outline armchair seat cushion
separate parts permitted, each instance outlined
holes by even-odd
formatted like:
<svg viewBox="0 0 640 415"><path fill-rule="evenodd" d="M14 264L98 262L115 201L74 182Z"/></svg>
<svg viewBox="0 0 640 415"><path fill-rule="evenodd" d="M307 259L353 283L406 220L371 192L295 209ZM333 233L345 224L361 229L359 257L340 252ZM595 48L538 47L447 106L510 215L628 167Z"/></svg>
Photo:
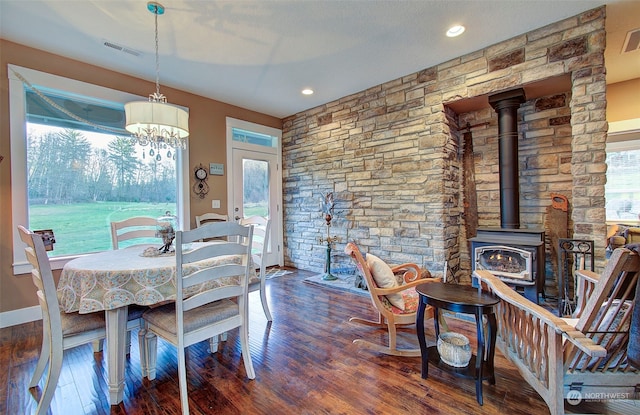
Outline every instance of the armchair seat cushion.
<svg viewBox="0 0 640 415"><path fill-rule="evenodd" d="M396 294L402 296L404 308L402 309L394 305L389 301L388 296L380 296L383 305L394 314L399 315L416 313L418 307L419 295L414 287L413 287L401 292L401 293Z"/></svg>

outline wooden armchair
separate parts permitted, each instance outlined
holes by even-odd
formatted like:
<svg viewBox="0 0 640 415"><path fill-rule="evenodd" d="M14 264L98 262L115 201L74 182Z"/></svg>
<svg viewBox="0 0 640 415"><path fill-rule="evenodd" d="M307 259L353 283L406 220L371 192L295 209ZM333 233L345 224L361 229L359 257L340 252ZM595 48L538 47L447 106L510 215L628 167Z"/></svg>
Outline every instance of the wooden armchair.
<svg viewBox="0 0 640 415"><path fill-rule="evenodd" d="M370 320L352 316L349 321L372 326L382 327L388 329L388 346L373 343L363 339L357 339L352 342L381 353L399 356L420 356L420 349L417 347L413 349L397 349L396 328L415 325L418 302L418 296L414 288L418 285L427 282L440 281L440 278L423 278L421 269L415 264L404 264L396 266L390 268L393 273L405 271L403 276L404 284L391 288L380 288L373 276L371 268L365 260L357 246L353 243L348 243L345 248L345 253L353 259L366 282L374 308L378 314L378 320ZM405 305L404 309L400 309L388 300L389 295L399 294L403 298ZM428 307L425 314L425 319L433 318L433 309Z"/></svg>
<svg viewBox="0 0 640 415"><path fill-rule="evenodd" d="M620 248L614 251L600 276L590 271L578 271L578 307L572 319L562 319L516 293L488 271L475 271L474 275L482 284L483 288L501 298L496 315L498 319L497 349L516 366L523 377L540 395L548 405L551 415L564 414L564 399L575 399L586 398L591 393L615 393L628 399L637 398L637 389L640 385L640 372L627 363L630 321L634 306L639 300L633 298L640 270L640 257L628 249Z"/></svg>

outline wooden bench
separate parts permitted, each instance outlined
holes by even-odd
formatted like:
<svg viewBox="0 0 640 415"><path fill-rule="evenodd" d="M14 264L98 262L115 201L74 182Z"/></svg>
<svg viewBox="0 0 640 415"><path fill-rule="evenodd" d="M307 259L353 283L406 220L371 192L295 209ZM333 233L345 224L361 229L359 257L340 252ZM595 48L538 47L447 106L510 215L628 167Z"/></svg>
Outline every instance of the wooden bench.
<svg viewBox="0 0 640 415"><path fill-rule="evenodd" d="M593 396L612 396L629 399L638 399L640 388L640 371L629 364L626 359L632 312L639 299L633 299L640 270L640 259L636 253L624 248L618 248L612 254L602 274L598 275L590 271L578 271L577 307L572 319L562 319L521 296L488 271L475 271L473 275L481 283L483 288L502 299L495 314L498 319L497 349L515 365L525 380L537 391L547 404L552 415L564 413L564 397L578 399Z"/></svg>

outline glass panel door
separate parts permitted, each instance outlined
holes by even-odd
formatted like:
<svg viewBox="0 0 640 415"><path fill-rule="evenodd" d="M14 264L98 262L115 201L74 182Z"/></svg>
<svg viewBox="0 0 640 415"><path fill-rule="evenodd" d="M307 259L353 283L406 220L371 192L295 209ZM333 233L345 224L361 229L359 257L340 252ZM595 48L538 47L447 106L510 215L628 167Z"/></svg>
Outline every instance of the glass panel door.
<svg viewBox="0 0 640 415"><path fill-rule="evenodd" d="M277 212L277 174L277 159L277 155L238 149L233 149L233 176L234 180L233 193L233 211L231 215L235 221L255 215L264 217L271 220L271 227L270 240L268 244L268 252L265 258L267 266L278 264L278 257L277 230L280 229L279 216Z"/></svg>

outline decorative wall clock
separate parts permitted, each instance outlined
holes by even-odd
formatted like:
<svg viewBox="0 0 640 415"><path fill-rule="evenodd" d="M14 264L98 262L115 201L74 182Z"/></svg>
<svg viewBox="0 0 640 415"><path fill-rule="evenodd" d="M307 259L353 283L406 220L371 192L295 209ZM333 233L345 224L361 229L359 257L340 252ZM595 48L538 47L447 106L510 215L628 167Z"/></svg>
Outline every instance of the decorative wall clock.
<svg viewBox="0 0 640 415"><path fill-rule="evenodd" d="M205 195L209 192L209 187L206 181L208 176L207 170L200 163L194 170L194 175L196 180L192 188L195 194L199 196L199 198L204 199Z"/></svg>

